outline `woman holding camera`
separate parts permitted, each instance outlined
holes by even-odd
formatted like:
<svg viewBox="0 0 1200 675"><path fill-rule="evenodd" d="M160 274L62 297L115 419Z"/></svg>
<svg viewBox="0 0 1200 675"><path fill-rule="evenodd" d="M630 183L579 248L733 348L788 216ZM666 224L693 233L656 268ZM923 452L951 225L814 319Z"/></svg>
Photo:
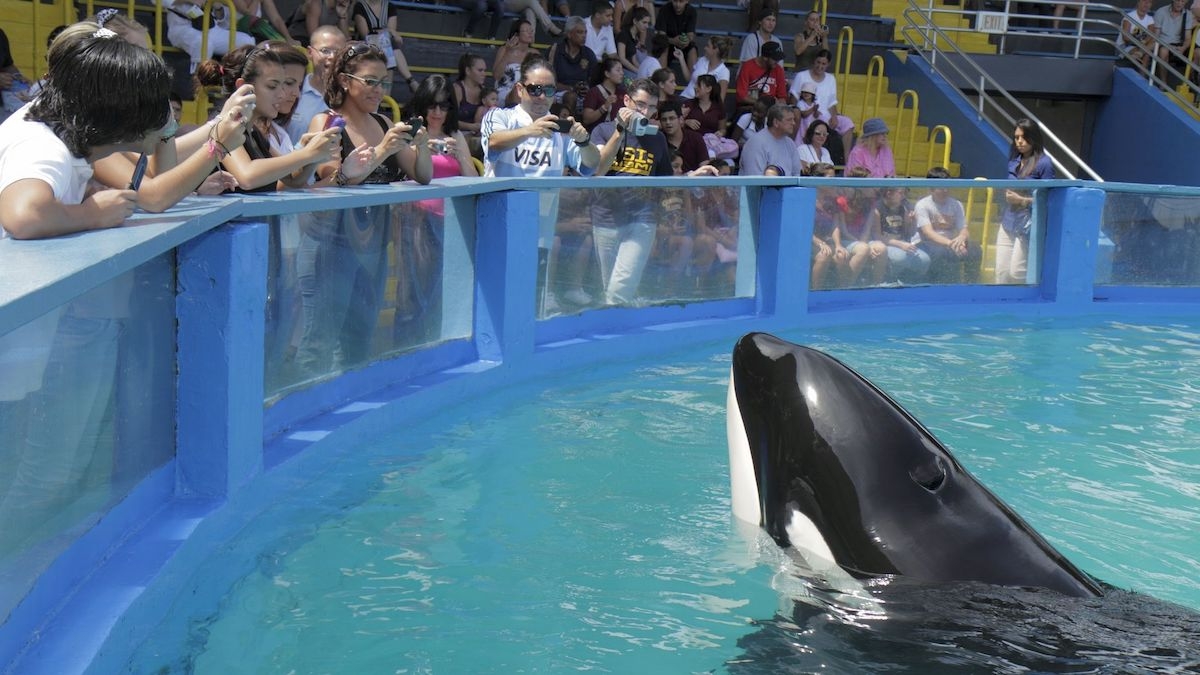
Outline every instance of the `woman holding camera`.
<svg viewBox="0 0 1200 675"><path fill-rule="evenodd" d="M811 11L806 17L804 28L793 38L793 46L795 58L794 70L798 71L808 69L811 65L817 54L822 49L827 48L829 26L821 24L821 18L819 12Z"/></svg>

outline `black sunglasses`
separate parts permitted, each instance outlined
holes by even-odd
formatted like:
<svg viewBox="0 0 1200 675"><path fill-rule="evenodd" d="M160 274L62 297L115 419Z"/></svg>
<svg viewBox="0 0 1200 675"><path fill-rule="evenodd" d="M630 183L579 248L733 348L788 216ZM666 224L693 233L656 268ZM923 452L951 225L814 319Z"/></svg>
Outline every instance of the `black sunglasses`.
<svg viewBox="0 0 1200 675"><path fill-rule="evenodd" d="M522 86L530 96L539 97L544 95L548 96L554 93L555 89L554 85L531 84L521 83Z"/></svg>

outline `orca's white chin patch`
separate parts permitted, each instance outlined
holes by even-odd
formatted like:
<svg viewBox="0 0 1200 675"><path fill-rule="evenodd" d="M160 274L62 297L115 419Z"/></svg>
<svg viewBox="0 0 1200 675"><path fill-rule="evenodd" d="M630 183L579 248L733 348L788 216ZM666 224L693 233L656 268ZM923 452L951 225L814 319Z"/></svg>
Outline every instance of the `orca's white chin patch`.
<svg viewBox="0 0 1200 675"><path fill-rule="evenodd" d="M752 455L737 399L731 367L727 399L727 443L729 455L732 511L735 519L759 527L762 523L762 511L757 479Z"/></svg>

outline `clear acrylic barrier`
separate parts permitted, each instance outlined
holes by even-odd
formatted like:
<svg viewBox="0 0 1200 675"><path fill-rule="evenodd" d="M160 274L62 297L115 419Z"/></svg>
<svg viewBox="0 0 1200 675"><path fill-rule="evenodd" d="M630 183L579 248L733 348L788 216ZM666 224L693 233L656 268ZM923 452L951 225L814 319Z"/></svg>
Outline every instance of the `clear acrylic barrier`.
<svg viewBox="0 0 1200 675"><path fill-rule="evenodd" d="M1200 284L1200 197L1155 193L1110 192L1106 197L1101 227L1102 240L1097 260L1097 284L1136 286L1195 286Z"/></svg>
<svg viewBox="0 0 1200 675"><path fill-rule="evenodd" d="M268 403L293 390L386 357L440 341L470 336L474 277L470 253L474 243L473 199L429 199L406 203L274 216L270 220L265 392Z"/></svg>
<svg viewBox="0 0 1200 675"><path fill-rule="evenodd" d="M48 564L144 478L175 455L175 311L174 254L164 254L0 337L0 468L0 585L0 619L5 618Z"/></svg>
<svg viewBox="0 0 1200 675"><path fill-rule="evenodd" d="M977 188L943 188L935 179L920 187L891 186L880 180L860 187L850 180L818 188L813 229L810 287L815 290L923 285L982 284L1036 284L1039 277L1044 195L1045 190L1018 190L984 184Z"/></svg>
<svg viewBox="0 0 1200 675"><path fill-rule="evenodd" d="M701 187L573 188L541 191L541 220L538 319L574 314L590 309L613 306L633 307L749 296L754 295L752 237L746 188L713 184Z"/></svg>

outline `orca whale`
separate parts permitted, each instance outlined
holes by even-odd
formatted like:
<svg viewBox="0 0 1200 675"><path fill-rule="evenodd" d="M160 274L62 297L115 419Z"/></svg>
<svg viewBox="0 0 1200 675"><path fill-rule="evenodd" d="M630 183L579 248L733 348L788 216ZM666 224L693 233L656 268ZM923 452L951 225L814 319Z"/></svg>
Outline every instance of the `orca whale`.
<svg viewBox="0 0 1200 675"><path fill-rule="evenodd" d="M921 582L971 582L1010 587L1044 588L1078 598L1100 597L1103 587L1059 553L1014 511L966 471L953 456L925 427L880 389L834 357L763 333L750 333L739 340L733 351L727 406L727 429L734 518L764 529L780 547L796 551L814 569L840 570L858 580L891 576Z"/></svg>

